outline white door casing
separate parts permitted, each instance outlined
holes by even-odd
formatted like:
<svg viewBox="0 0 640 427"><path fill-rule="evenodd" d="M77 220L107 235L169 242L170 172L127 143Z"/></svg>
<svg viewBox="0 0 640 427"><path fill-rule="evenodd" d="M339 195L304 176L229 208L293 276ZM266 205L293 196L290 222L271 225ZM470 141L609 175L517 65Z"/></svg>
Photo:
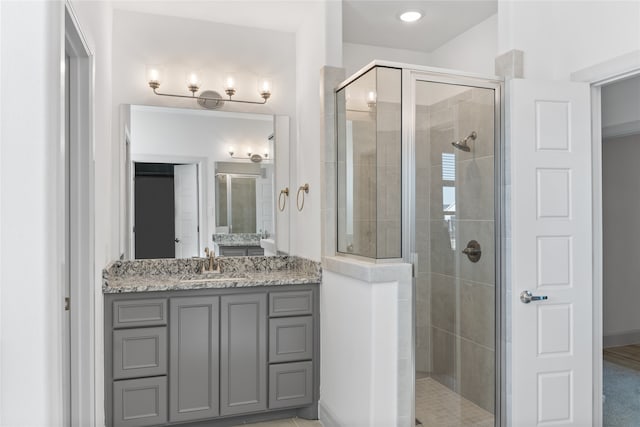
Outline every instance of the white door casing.
<svg viewBox="0 0 640 427"><path fill-rule="evenodd" d="M186 164L184 165L174 165L175 229L176 242L175 245L175 258L187 258L199 255L199 240L198 199L198 172L196 164Z"/></svg>
<svg viewBox="0 0 640 427"><path fill-rule="evenodd" d="M511 424L517 427L555 425L589 427L592 423L592 247L590 100L589 84L564 82L543 82L515 79L508 84L508 95L510 167L511 188L509 205L511 222L511 351L512 395ZM525 304L520 301L520 293L527 289L535 295L547 295L549 300Z"/></svg>

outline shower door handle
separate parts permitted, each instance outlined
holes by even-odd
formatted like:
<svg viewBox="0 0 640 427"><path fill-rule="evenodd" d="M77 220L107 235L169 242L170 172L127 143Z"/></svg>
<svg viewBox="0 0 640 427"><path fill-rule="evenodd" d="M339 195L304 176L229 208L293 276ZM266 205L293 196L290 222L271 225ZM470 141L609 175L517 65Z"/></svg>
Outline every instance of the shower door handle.
<svg viewBox="0 0 640 427"><path fill-rule="evenodd" d="M520 295L520 299L522 303L527 304L533 301L541 301L546 300L549 298L546 296L534 296L530 291L526 290L522 291Z"/></svg>

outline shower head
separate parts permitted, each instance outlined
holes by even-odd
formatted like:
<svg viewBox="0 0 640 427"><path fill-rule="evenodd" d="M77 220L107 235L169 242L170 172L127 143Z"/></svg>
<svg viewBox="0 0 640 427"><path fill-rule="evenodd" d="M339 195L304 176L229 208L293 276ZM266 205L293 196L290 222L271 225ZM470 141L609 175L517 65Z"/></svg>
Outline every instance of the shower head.
<svg viewBox="0 0 640 427"><path fill-rule="evenodd" d="M468 152L470 152L471 148L468 144L468 140L470 139L475 141L477 137L477 133L473 130L467 137L461 140L452 142L451 144L456 148L463 151Z"/></svg>

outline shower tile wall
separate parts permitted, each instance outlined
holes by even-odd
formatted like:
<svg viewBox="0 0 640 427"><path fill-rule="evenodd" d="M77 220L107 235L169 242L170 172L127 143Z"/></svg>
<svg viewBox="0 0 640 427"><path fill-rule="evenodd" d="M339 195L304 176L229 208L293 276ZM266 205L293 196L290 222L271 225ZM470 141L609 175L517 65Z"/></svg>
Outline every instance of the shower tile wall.
<svg viewBox="0 0 640 427"><path fill-rule="evenodd" d="M415 201L416 223L416 252L418 256L416 276L416 370L421 373L431 373L431 346L430 299L431 295L430 266L430 211L431 207L430 188L430 174L431 156L429 140L430 136L428 114L428 107L417 105L416 110L416 158L416 197Z"/></svg>
<svg viewBox="0 0 640 427"><path fill-rule="evenodd" d="M377 166L376 173L378 182L377 207L377 258L399 258L401 254L401 139L401 106L399 102L379 102L377 106L378 125L377 134Z"/></svg>
<svg viewBox="0 0 640 427"><path fill-rule="evenodd" d="M353 144L353 178L354 182L353 205L353 247L350 251L363 256L376 258L376 198L378 179L376 172L376 126L375 117L372 113L350 112L347 117L352 123L353 135L358 135Z"/></svg>
<svg viewBox="0 0 640 427"><path fill-rule="evenodd" d="M373 258L399 258L401 253L401 153L400 118L401 108L399 103L378 103L377 110L370 113L349 112L348 116L352 123L353 134L358 136L357 142L353 144L353 154L354 188L358 193L354 192L353 253Z"/></svg>
<svg viewBox="0 0 640 427"><path fill-rule="evenodd" d="M459 94L427 107L417 107L416 158L416 250L420 259L416 283L416 370L428 372L435 379L490 412L494 410L494 370L495 350L494 333L495 293L494 222L493 91L482 89L469 89ZM472 264L462 252L468 241L474 239L482 245L482 256L479 262ZM451 142L465 137L475 130L478 135L469 153L453 149ZM455 203L451 206L443 206L443 187L455 187ZM450 226L444 218L445 214L456 215ZM455 171L455 180L450 180L453 164ZM443 175L443 158L446 163Z"/></svg>

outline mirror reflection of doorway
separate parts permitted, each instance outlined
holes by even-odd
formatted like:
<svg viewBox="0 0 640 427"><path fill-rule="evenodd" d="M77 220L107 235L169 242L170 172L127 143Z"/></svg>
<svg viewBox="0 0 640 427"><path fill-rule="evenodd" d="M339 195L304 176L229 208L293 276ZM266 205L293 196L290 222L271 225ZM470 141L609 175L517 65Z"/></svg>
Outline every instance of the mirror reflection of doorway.
<svg viewBox="0 0 640 427"><path fill-rule="evenodd" d="M198 164L139 163L135 162L134 194L134 221L135 259L168 258L186 258L199 255L198 176Z"/></svg>

